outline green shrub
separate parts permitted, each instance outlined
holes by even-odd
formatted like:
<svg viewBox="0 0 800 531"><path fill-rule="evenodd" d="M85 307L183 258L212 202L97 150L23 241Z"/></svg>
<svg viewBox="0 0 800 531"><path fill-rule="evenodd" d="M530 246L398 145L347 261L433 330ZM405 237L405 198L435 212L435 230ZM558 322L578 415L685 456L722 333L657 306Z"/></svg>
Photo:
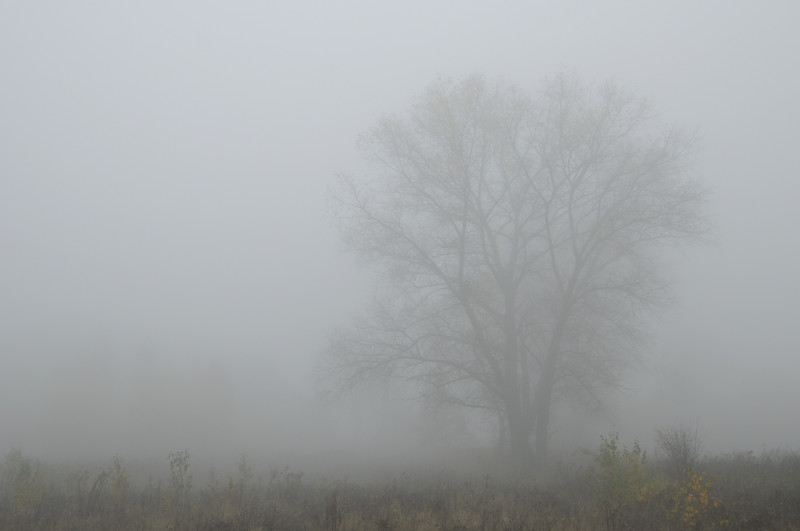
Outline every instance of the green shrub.
<svg viewBox="0 0 800 531"><path fill-rule="evenodd" d="M654 491L654 485L645 467L647 456L636 440L630 449L624 446L620 447L618 433L612 433L607 436L601 436L602 443L596 451L592 453L595 466L589 477L595 497L596 510L607 530L635 527L634 521L640 519L642 508Z"/></svg>

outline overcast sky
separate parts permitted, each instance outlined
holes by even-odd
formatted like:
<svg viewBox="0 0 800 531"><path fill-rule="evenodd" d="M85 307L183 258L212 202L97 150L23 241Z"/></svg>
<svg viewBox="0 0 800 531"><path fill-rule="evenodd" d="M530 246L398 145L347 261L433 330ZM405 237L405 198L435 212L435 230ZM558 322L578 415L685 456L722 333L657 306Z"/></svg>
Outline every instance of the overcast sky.
<svg viewBox="0 0 800 531"><path fill-rule="evenodd" d="M614 422L644 438L663 423L699 423L716 449L800 447L800 331L800 236L798 167L800 6L788 0L769 2L724 1L402 2L36 2L0 2L0 433L0 448L29 445L47 431L47 413L61 415L48 401L58 400L61 375L109 358L112 395L133 367L157 371L218 370L229 377L236 411L245 400L270 403L271 416L284 420L283 403L313 397L309 374L329 332L363 307L369 297L368 275L343 254L326 210L326 192L337 172L360 171L356 137L385 113L402 112L437 75L458 78L477 72L533 90L547 75L572 72L591 83L610 79L651 100L663 120L698 130L705 145L694 170L714 191L708 211L716 227L713 246L689 250L672 268L677 298L648 354L649 371L620 402Z"/></svg>

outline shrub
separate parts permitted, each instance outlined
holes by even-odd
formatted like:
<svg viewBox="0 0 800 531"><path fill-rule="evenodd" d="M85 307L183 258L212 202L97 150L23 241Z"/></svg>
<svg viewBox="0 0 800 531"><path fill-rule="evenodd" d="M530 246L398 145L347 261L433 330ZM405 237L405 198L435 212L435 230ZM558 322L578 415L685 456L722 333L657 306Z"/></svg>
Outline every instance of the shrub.
<svg viewBox="0 0 800 531"><path fill-rule="evenodd" d="M702 446L702 442L697 427L692 428L683 425L676 427L656 430L656 443L658 447L664 454L667 461L670 465L670 470L675 478L681 478L687 475L695 466Z"/></svg>
<svg viewBox="0 0 800 531"><path fill-rule="evenodd" d="M647 456L636 440L630 450L623 445L620 449L618 433L612 433L608 436L601 436L602 444L592 455L596 467L590 475L597 510L607 530L636 527L635 522L642 519L641 510L653 491L653 484L645 467Z"/></svg>

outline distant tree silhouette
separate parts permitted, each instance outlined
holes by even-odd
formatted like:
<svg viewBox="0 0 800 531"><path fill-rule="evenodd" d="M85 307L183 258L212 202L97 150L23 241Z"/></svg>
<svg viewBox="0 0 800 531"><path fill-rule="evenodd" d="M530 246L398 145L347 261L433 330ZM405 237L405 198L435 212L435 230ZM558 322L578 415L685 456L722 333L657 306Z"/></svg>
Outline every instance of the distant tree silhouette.
<svg viewBox="0 0 800 531"><path fill-rule="evenodd" d="M374 309L351 327L333 333L329 353L340 382L347 387L364 379L396 376L419 381L424 391L436 390L437 400L496 413L506 432L511 454L518 463L545 462L552 403L565 397L596 405L604 389L615 387L636 356L639 311L667 302L666 286L659 277L654 249L699 238L707 227L701 209L706 191L685 174L695 143L693 137L673 128L655 129L649 105L610 83L592 89L565 75L547 81L532 97L513 87L472 76L458 83L440 79L428 88L405 115L384 118L361 138L360 147L374 170L362 179L344 175L334 193L337 217L347 246L386 274Z"/></svg>

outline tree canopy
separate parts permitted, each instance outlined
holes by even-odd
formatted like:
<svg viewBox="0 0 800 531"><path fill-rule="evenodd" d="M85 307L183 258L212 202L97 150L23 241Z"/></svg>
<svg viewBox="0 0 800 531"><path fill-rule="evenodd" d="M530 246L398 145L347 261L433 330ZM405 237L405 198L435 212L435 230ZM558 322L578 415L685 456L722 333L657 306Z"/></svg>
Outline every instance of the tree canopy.
<svg viewBox="0 0 800 531"><path fill-rule="evenodd" d="M360 138L360 147L372 170L363 177L343 176L334 196L345 245L384 273L384 289L368 315L331 335L329 355L343 382L352 383L367 378L397 376L417 381L426 392L435 392L438 400L494 413L513 457L521 462L546 460L551 406L565 396L589 404L599 403L604 389L615 388L637 356L642 311L667 302L669 292L659 273L658 248L698 239L707 226L702 207L707 192L687 172L697 142L682 130L658 124L647 102L610 83L591 88L566 75L549 79L533 94L474 75L459 82L440 80L430 85L405 115L385 117Z"/></svg>

